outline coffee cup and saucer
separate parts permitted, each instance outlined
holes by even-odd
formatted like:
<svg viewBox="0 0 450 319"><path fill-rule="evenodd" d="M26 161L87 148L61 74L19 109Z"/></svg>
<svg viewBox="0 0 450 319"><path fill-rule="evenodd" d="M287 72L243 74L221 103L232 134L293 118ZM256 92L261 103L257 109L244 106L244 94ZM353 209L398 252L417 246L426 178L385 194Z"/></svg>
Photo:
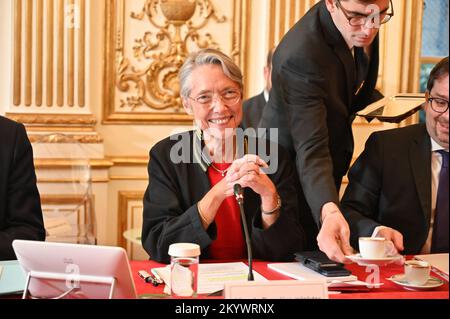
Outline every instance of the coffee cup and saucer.
<svg viewBox="0 0 450 319"><path fill-rule="evenodd" d="M415 260L411 260L404 263L404 273L395 275L389 278L388 279L406 289L411 290L428 290L436 288L440 286L444 283L441 279L434 277L430 276L431 266L428 262Z"/></svg>
<svg viewBox="0 0 450 319"><path fill-rule="evenodd" d="M399 262L400 264L403 260L403 256L399 255L396 250L393 243L389 240L382 237L359 237L359 249L361 251L357 254L347 256L345 257L361 266L374 265L383 266L395 262Z"/></svg>

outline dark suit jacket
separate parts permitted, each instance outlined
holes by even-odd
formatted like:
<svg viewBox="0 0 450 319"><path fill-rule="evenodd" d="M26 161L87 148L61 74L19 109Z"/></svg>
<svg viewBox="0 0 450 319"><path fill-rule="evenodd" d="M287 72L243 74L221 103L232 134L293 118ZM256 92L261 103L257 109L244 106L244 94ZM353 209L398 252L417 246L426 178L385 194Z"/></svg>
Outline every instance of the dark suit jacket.
<svg viewBox="0 0 450 319"><path fill-rule="evenodd" d="M23 125L0 116L0 260L16 259L12 246L12 241L16 239L39 240L45 240L45 235L39 194L36 185L36 179L33 162L32 148Z"/></svg>
<svg viewBox="0 0 450 319"><path fill-rule="evenodd" d="M365 149L349 171L349 183L342 200L342 207L344 215L349 223L351 231L351 239L353 247L358 247L357 242L359 236L370 236L377 226L384 225L400 231L404 237L405 254L415 254L420 252L427 238L430 225L431 207L431 145L430 138L426 130L425 124L419 124L397 129L378 132L372 134L366 143Z"/></svg>
<svg viewBox="0 0 450 319"><path fill-rule="evenodd" d="M310 209L318 226L322 206L327 202L333 202L339 205L338 191L342 178L346 174L351 160L354 147L351 126L355 113L380 97L379 93L374 96L374 88L376 83L378 70L378 37L374 40L368 75L364 85L356 97L356 75L354 59L350 50L333 22L323 0L312 8L284 37L274 53L272 75L272 88L269 100L264 110L260 126L267 128L279 128L278 141L291 152L296 161L302 189L300 196L302 213Z"/></svg>
<svg viewBox="0 0 450 319"><path fill-rule="evenodd" d="M243 104L243 118L240 126L244 129L251 127L252 128L257 129L261 120L261 116L264 108L266 104L266 101L264 95L264 91L258 95L254 96L247 100Z"/></svg>
<svg viewBox="0 0 450 319"><path fill-rule="evenodd" d="M149 184L143 199L144 208L143 219L142 242L144 248L149 254L151 258L160 262L169 262L168 249L170 244L180 242L190 242L199 244L202 250L201 258L208 258L208 247L216 237L216 227L214 223L205 231L198 213L197 204L211 188L208 176L199 163L194 163L191 156L191 163L185 163L173 164L170 154L173 147L183 135L187 139L191 151L193 132L185 132L173 139L167 138L159 142L151 149L148 169L149 177ZM295 169L290 162L287 153L278 147L278 168L276 172L269 176L275 184L282 201L281 213L276 222L266 230L262 229L261 220L260 197L249 188L244 189L244 208L251 238L253 254L255 258L266 260L292 260L294 252L303 250L304 235L302 228L298 222L295 213L298 207L293 180Z"/></svg>

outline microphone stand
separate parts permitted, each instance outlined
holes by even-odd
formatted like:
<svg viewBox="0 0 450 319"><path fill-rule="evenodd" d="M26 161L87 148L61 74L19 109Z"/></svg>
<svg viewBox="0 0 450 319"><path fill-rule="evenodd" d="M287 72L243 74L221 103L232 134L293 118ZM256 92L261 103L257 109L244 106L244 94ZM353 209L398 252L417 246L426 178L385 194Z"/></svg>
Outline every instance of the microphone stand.
<svg viewBox="0 0 450 319"><path fill-rule="evenodd" d="M242 189L240 185L235 183L234 188L234 192L240 211L241 218L243 225L246 244L247 248L248 260L249 270L248 277L248 281L254 281L252 262L253 258L252 257L252 253L250 237L248 231L247 224L244 211L243 202L244 197L243 199Z"/></svg>

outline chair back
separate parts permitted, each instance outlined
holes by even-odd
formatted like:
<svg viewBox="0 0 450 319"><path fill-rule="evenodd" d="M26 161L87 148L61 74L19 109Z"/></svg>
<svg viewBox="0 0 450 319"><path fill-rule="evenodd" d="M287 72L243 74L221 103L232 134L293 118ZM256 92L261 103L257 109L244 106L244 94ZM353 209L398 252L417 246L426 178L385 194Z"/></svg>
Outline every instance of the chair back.
<svg viewBox="0 0 450 319"><path fill-rule="evenodd" d="M33 151L36 168L37 184L41 198L41 203L46 233L46 241L87 244L96 244L96 228L90 163L85 146L70 136L58 133L44 134L33 142Z"/></svg>

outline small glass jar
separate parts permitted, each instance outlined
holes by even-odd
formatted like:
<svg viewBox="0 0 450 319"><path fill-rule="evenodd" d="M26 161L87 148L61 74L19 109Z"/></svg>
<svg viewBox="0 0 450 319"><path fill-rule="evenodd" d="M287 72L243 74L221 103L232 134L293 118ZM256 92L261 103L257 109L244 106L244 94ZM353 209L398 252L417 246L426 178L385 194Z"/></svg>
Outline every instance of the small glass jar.
<svg viewBox="0 0 450 319"><path fill-rule="evenodd" d="M170 281L171 295L174 297L192 297L197 295L198 274L198 270L200 251L200 245L189 243L177 243L169 246L169 251L168 253L171 257L170 269L171 273Z"/></svg>

